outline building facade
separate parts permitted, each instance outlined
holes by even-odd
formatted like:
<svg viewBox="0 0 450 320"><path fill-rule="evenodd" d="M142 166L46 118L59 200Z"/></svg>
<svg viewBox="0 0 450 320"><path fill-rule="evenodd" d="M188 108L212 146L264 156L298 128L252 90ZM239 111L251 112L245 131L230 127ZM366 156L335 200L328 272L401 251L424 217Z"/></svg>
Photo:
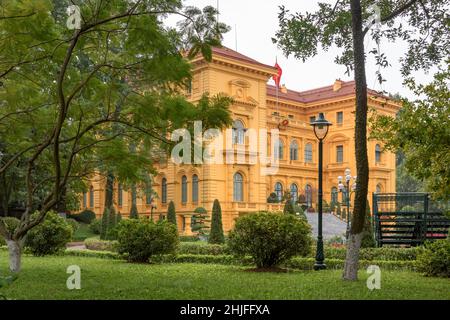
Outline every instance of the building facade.
<svg viewBox="0 0 450 320"><path fill-rule="evenodd" d="M323 181L324 199L329 202L333 200L341 201L343 195L338 192L338 176L343 176L347 168L356 176L354 137L355 111L355 83L337 80L329 86L308 91L296 92L283 87L279 90L268 84L269 79L278 72L276 68L263 64L225 47L214 49L212 62L208 62L199 57L193 61L193 81L186 95L193 101L198 101L204 92L208 92L212 95L222 93L233 97L234 101L230 108L234 122L232 129L227 131L232 143L222 143L220 154L233 153L246 161L203 164L175 164L171 161L159 163L156 168L158 174L153 177L152 189L158 195L154 199L146 190L140 192L136 202L140 214L152 215L154 219L166 215L169 201L174 201L178 218L178 226L181 233L190 234L191 215L196 207L203 207L210 212L215 198L221 202L224 231L228 231L233 227L235 219L241 215L261 210L282 210L283 204L268 203L267 199L273 192L280 198L287 192L295 199L301 199L311 207L316 208L318 177L318 142L309 123L321 112L333 123L324 142L323 165ZM381 142L368 140L368 150L370 175L369 192L395 192L395 155L384 150ZM101 178L93 180L89 190L83 197L83 206L89 208L99 215L103 212L105 181ZM394 116L400 108L399 104L369 89L369 107L380 113ZM114 193L117 210L126 216L131 210L131 192L117 185ZM279 159L274 174L262 174L267 164L249 159L259 158L262 152L273 158ZM254 140L249 130L257 132L262 129L268 129L267 150L254 150L255 141L261 145L261 136ZM271 131L278 129L279 139L273 139Z"/></svg>

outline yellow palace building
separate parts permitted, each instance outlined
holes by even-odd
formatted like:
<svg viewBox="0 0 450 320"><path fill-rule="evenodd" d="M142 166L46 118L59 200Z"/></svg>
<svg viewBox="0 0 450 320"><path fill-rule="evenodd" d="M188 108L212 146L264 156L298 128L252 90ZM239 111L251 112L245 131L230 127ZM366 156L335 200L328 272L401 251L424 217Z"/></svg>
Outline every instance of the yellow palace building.
<svg viewBox="0 0 450 320"><path fill-rule="evenodd" d="M323 165L323 181L324 199L329 202L343 196L337 193L338 176L343 176L347 168L351 170L352 175L356 175L356 166L354 153L355 93L354 83L337 80L328 86L301 92L292 91L283 86L277 92L276 87L268 84L269 79L277 73L277 68L258 62L229 48L213 48L213 58L210 63L199 57L193 61L193 81L187 93L189 99L196 102L206 91L213 95L223 93L235 98L231 109L233 120L231 151L239 153L247 160L261 151L255 151L247 131L265 129L269 130L279 129L279 139L274 143L267 138L267 153L279 157L276 173L272 174L261 174L264 164L259 161L194 165L190 164L176 164L171 161L157 165L157 175L153 177L152 188L158 195L154 200L143 192L136 202L139 213L157 218L160 214L166 215L169 202L174 200L180 233L191 234L191 216L195 208L204 207L210 212L215 199L220 200L224 230L228 232L233 226L234 220L241 215L261 210L282 210L283 205L268 203L267 199L272 192L280 197L288 191L294 199L303 199L309 206L316 207L318 178L318 142L309 123L320 113L324 113L326 119L333 123L324 142ZM380 142L368 140L368 148L370 175L369 192L395 192L395 154L384 151ZM99 215L103 213L105 180L93 181L89 191L83 196L83 205ZM368 94L370 108L374 108L379 113L395 116L401 105L369 89ZM131 210L131 192L117 185L114 193L116 209L126 216ZM230 146L223 143L223 152L230 151Z"/></svg>

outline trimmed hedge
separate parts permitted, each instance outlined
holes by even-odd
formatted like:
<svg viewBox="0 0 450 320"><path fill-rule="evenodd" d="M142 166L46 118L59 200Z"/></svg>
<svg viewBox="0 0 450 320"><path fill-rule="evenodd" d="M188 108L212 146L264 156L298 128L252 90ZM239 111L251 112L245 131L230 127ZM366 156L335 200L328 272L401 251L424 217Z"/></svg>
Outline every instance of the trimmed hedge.
<svg viewBox="0 0 450 320"><path fill-rule="evenodd" d="M63 255L67 256L88 257L106 259L115 259L120 260L122 259L120 255L119 254L115 252L105 251L83 250L75 249L66 249L63 253Z"/></svg>
<svg viewBox="0 0 450 320"><path fill-rule="evenodd" d="M179 254L186 254L209 255L223 255L230 254L230 250L226 245L214 244L207 244L203 242L199 242L193 243L186 242L184 243L180 243L177 252Z"/></svg>
<svg viewBox="0 0 450 320"><path fill-rule="evenodd" d="M194 235L192 236L179 236L179 241L182 242L195 242L200 241L200 238L198 236Z"/></svg>
<svg viewBox="0 0 450 320"><path fill-rule="evenodd" d="M97 251L109 251L113 252L117 251L117 241L100 240L100 239L93 238L89 238L84 241L84 243L87 249Z"/></svg>
<svg viewBox="0 0 450 320"><path fill-rule="evenodd" d="M152 260L155 263L188 263L213 264L243 266L249 266L253 265L251 257L236 258L230 255L210 255L188 254L180 254L176 255L164 255ZM416 271L416 265L415 261L391 261L375 260L371 261L365 260L360 260L360 269L365 269L370 265L376 265L385 270L409 270ZM117 252L102 251L84 250L67 249L63 254L67 256L90 257L94 258L124 260ZM315 258L294 257L280 266L283 267L296 270L313 270ZM341 259L325 259L327 269L334 270L342 269L344 265L345 261Z"/></svg>

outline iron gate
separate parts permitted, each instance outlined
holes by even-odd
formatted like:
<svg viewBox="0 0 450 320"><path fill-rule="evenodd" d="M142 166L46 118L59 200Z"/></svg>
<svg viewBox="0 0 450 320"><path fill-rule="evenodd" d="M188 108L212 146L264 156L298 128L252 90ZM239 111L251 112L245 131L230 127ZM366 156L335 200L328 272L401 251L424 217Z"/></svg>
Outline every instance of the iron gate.
<svg viewBox="0 0 450 320"><path fill-rule="evenodd" d="M403 245L416 246L422 244L427 240L443 239L447 237L450 224L450 219L446 217L445 212L449 211L449 202L441 202L432 200L429 193L373 193L374 231L377 244L380 247L387 244L392 245Z"/></svg>

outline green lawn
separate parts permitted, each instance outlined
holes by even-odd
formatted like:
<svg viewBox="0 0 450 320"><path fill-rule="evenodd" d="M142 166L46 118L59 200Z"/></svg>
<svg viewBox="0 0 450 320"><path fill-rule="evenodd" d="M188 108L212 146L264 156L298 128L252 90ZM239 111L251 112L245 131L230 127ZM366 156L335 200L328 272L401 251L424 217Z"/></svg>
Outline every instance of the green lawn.
<svg viewBox="0 0 450 320"><path fill-rule="evenodd" d="M83 241L88 238L90 238L96 236L90 229L88 224L81 223L80 222L79 227L75 232L72 238L73 238L73 241Z"/></svg>
<svg viewBox="0 0 450 320"><path fill-rule="evenodd" d="M310 271L298 271L282 274L247 272L244 267L215 265L187 264L169 264L153 265L131 264L118 260L63 256L57 257L53 256L40 258L25 256L23 260L23 270L18 280L9 287L0 289L0 293L14 299L443 299L450 300L450 279L434 278L427 278L412 272L382 271L381 290L369 291L366 286L367 274L361 270L359 282L352 283L340 281L341 271L330 270L318 272ZM67 274L65 269L70 265L79 265L82 271L81 290L69 291L66 287ZM7 252L0 252L0 270L3 275L7 268Z"/></svg>

